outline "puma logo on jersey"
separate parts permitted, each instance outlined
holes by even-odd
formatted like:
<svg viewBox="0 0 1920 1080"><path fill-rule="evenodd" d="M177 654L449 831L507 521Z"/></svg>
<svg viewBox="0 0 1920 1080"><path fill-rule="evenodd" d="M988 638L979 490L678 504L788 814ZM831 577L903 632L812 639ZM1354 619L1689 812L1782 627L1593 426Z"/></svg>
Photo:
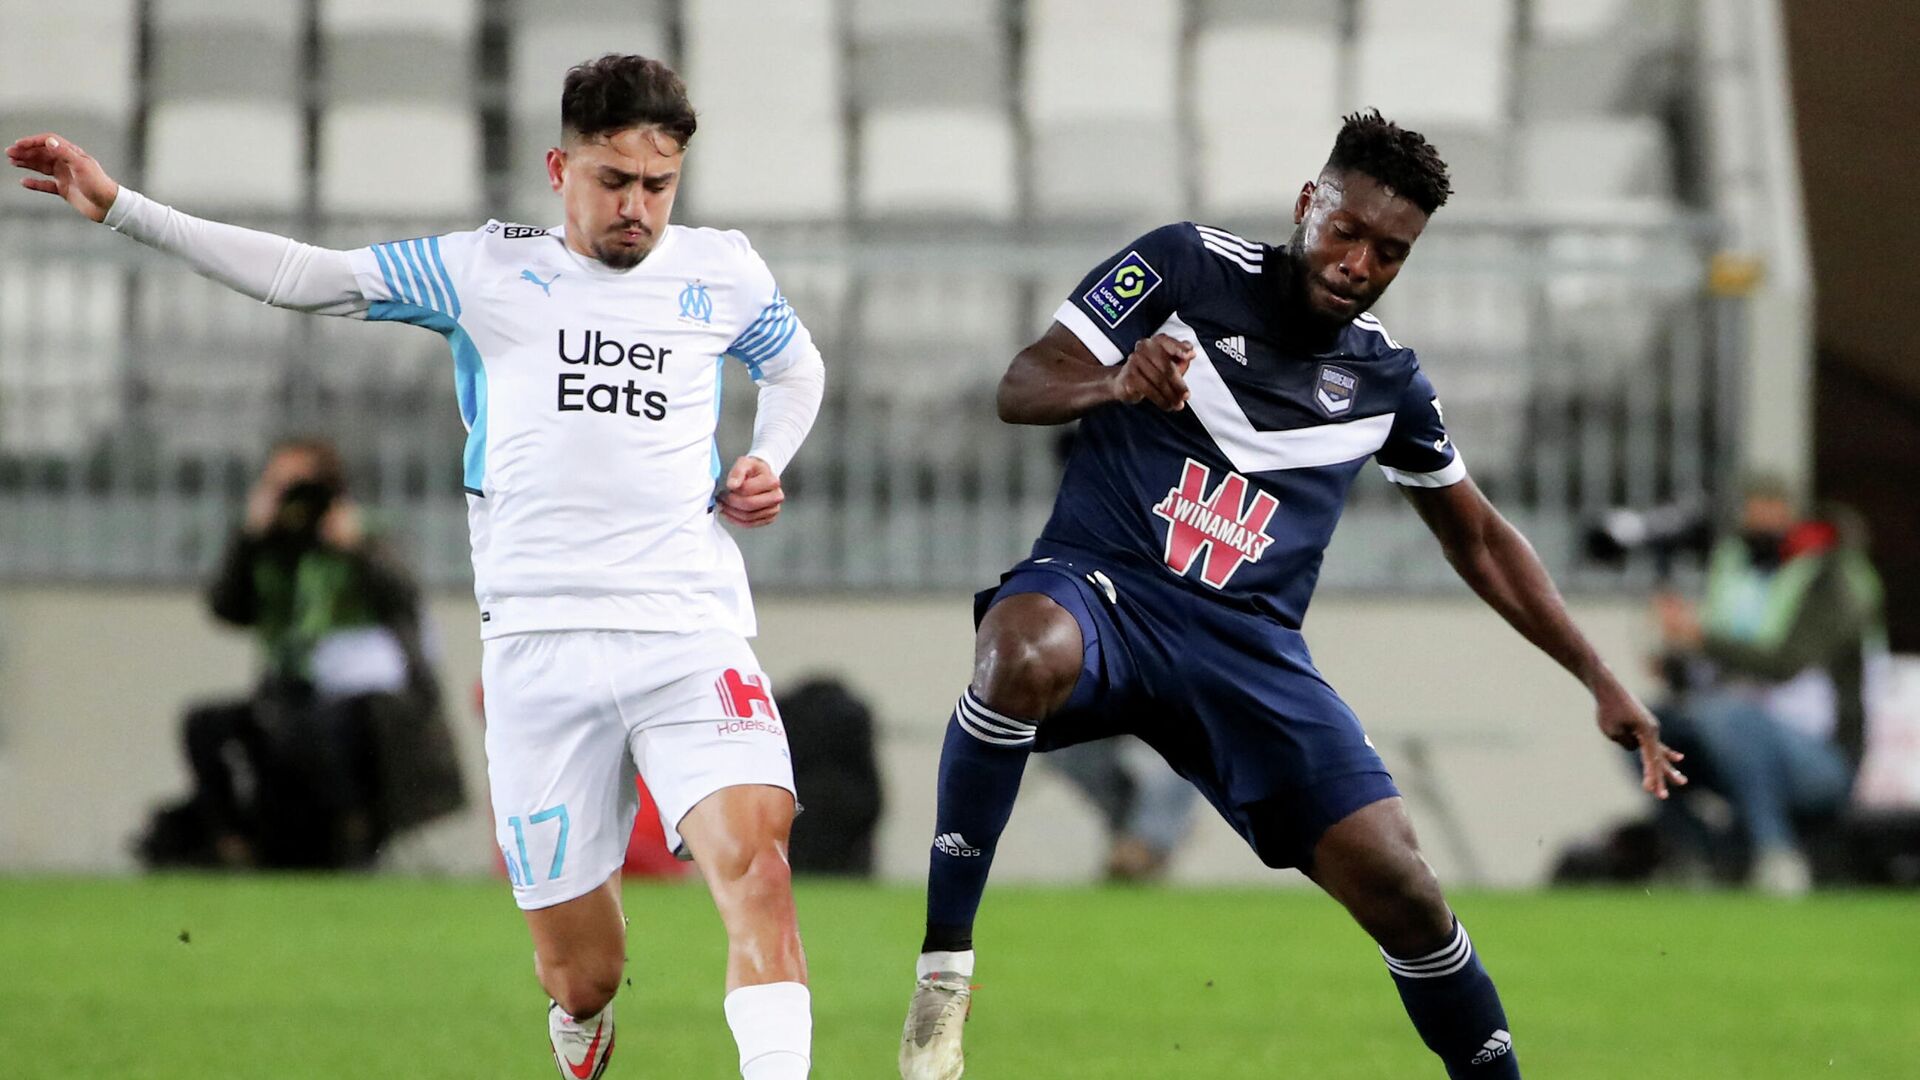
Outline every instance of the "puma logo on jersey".
<svg viewBox="0 0 1920 1080"><path fill-rule="evenodd" d="M556 273L552 278L542 281L531 269L524 269L521 273L522 279L538 285L547 296L551 297L551 287L560 275Z"/></svg>

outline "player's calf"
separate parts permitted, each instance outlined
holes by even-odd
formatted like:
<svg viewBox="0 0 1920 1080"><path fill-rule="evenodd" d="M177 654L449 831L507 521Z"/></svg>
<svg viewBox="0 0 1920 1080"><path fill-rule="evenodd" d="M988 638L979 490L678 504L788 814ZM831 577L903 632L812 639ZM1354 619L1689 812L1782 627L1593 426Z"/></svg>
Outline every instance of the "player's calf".
<svg viewBox="0 0 1920 1080"><path fill-rule="evenodd" d="M1450 1077L1501 1080L1520 1077L1510 1029L1498 993L1466 932L1453 915L1428 864L1419 854L1414 832L1399 799L1386 799L1366 807L1333 826L1315 847L1313 878L1348 909L1377 942L1412 1022L1427 1046L1441 1059Z"/></svg>
<svg viewBox="0 0 1920 1080"><path fill-rule="evenodd" d="M568 1016L592 1018L605 1010L621 985L625 960L625 926L620 907L617 875L584 895L548 907L531 909L524 913L534 942L536 974L548 995Z"/></svg>
<svg viewBox="0 0 1920 1080"><path fill-rule="evenodd" d="M724 1009L739 1051L741 1075L746 1080L804 1080L810 1069L811 1041L810 994L785 851L796 804L786 789L764 785L740 785L721 789L699 802L677 826L706 881L730 940Z"/></svg>

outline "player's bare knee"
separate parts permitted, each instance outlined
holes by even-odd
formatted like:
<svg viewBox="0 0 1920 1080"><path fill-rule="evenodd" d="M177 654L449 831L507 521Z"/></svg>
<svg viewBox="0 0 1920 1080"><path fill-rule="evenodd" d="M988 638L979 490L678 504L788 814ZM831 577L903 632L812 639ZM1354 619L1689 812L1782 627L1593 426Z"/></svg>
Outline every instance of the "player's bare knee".
<svg viewBox="0 0 1920 1080"><path fill-rule="evenodd" d="M1357 917L1382 946L1399 955L1417 955L1444 944L1452 931L1452 914L1436 877L1426 862L1415 853L1368 877L1359 903L1352 905Z"/></svg>
<svg viewBox="0 0 1920 1080"><path fill-rule="evenodd" d="M976 644L976 663L973 690L990 709L1024 719L1041 719L1065 703L1079 677L1083 658L1079 627L1074 618L1049 599L1036 595L1021 595L996 606L982 626Z"/></svg>
<svg viewBox="0 0 1920 1080"><path fill-rule="evenodd" d="M792 887L791 868L783 850L777 845L767 842L756 849L738 877L736 887L741 898L749 909L784 908L790 901Z"/></svg>
<svg viewBox="0 0 1920 1080"><path fill-rule="evenodd" d="M612 1001L620 986L622 974L622 960L618 957L598 957L587 959L566 959L542 962L541 969L543 986L561 1009L573 1017L586 1017L598 1014Z"/></svg>

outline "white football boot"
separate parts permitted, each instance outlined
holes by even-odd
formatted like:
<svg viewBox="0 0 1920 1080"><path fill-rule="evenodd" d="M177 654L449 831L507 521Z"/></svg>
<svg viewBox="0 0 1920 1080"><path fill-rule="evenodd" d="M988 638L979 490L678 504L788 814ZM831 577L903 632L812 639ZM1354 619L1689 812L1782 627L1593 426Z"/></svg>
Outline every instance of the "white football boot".
<svg viewBox="0 0 1920 1080"><path fill-rule="evenodd" d="M597 1080L604 1074L614 1046L614 1024L611 1003L589 1024L583 1024L567 1014L558 1004L550 1004L549 1015L550 1042L560 1074L571 1080Z"/></svg>
<svg viewBox="0 0 1920 1080"><path fill-rule="evenodd" d="M959 1080L964 1070L962 1043L963 1027L970 1014L971 990L968 978L949 972L934 972L918 979L904 1027L898 1062L902 1080Z"/></svg>

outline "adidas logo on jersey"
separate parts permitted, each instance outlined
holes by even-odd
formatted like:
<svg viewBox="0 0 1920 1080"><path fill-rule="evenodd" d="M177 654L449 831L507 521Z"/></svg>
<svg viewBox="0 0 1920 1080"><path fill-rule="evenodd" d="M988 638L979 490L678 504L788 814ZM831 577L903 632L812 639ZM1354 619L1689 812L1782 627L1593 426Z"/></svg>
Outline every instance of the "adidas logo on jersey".
<svg viewBox="0 0 1920 1080"><path fill-rule="evenodd" d="M1236 335L1220 339L1215 342L1215 348L1221 351L1241 365L1246 367L1249 363L1244 336Z"/></svg>
<svg viewBox="0 0 1920 1080"><path fill-rule="evenodd" d="M978 857L982 854L981 850L968 844L962 835L956 832L936 835L934 846L940 851L951 856L966 858Z"/></svg>
<svg viewBox="0 0 1920 1080"><path fill-rule="evenodd" d="M1497 1029L1485 1042L1482 1049L1475 1053L1470 1063L1474 1065L1488 1064L1510 1052L1512 1045L1512 1039L1510 1033L1504 1029Z"/></svg>

